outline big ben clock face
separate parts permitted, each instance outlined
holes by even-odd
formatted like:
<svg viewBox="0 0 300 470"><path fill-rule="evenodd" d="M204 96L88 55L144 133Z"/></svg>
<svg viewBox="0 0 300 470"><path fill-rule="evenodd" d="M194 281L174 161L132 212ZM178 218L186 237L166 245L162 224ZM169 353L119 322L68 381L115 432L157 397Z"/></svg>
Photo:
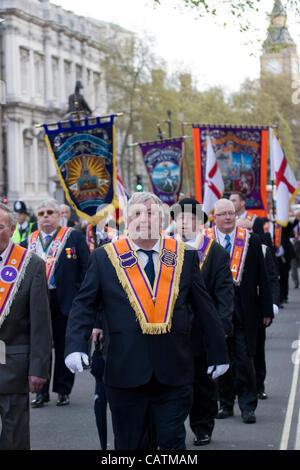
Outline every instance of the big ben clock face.
<svg viewBox="0 0 300 470"><path fill-rule="evenodd" d="M279 61L275 59L271 59L266 63L265 70L269 73L273 75L277 75L281 73L282 69L282 65L281 65L280 61Z"/></svg>

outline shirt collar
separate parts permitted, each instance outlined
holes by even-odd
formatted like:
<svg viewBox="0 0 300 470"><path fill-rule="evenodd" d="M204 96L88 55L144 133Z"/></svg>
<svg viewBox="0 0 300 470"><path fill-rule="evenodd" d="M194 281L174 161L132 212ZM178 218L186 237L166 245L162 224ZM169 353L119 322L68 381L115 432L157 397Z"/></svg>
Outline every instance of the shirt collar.
<svg viewBox="0 0 300 470"><path fill-rule="evenodd" d="M19 229L25 230L26 229L28 225L28 221L26 219L22 225L18 224L20 223L17 224Z"/></svg>
<svg viewBox="0 0 300 470"><path fill-rule="evenodd" d="M236 216L236 219L240 219L248 217L247 216L247 211L243 211L245 212L240 215Z"/></svg>
<svg viewBox="0 0 300 470"><path fill-rule="evenodd" d="M51 238L57 230L57 229L52 232L48 234L47 234L41 230L41 234L44 241L45 237L50 235Z"/></svg>
<svg viewBox="0 0 300 470"><path fill-rule="evenodd" d="M220 242L224 242L225 238L225 237L227 234L222 232L218 229L216 227L217 237L218 238ZM236 227L232 232L228 234L230 237L231 241L233 240L236 232Z"/></svg>

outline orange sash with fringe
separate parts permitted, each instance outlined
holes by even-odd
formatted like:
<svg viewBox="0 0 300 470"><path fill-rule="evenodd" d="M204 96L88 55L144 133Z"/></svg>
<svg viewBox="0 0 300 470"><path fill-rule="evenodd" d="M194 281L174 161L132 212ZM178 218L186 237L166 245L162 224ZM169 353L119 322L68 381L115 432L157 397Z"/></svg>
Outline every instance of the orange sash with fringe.
<svg viewBox="0 0 300 470"><path fill-rule="evenodd" d="M131 306L135 312L143 333L146 334L162 334L170 331L172 324L172 318L174 306L179 292L179 285L184 255L184 243L175 240L171 238L161 238L159 258L153 289L139 260L139 258L132 245L129 237L125 236L111 243L104 246L109 258L113 265L121 284L129 299Z"/></svg>

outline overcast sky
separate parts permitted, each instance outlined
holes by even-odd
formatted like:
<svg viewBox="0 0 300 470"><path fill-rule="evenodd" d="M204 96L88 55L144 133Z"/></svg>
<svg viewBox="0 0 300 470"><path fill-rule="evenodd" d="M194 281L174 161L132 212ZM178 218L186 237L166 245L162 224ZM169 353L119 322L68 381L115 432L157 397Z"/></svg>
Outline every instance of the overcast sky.
<svg viewBox="0 0 300 470"><path fill-rule="evenodd" d="M260 41L265 40L268 23L264 13L272 10L274 0L263 0L263 11L259 13L253 13L250 17L258 30L247 33L240 33L237 26L233 25L231 17L227 18L228 24L225 28L216 24L212 18L196 18L196 13L191 12L184 8L180 11L173 8L175 0L164 0L161 6L153 7L153 0L52 0L52 2L80 15L92 17L105 21L116 23L123 27L137 32L141 35L146 34L155 38L156 45L153 45L153 51L168 62L170 71L177 69L181 71L191 72L197 81L197 85L200 90L212 86L220 86L228 92L237 91L240 85L247 77L253 79L259 77L260 69ZM291 14L288 20L290 33L298 46L298 55L300 52L299 24ZM219 15L219 24L221 19Z"/></svg>

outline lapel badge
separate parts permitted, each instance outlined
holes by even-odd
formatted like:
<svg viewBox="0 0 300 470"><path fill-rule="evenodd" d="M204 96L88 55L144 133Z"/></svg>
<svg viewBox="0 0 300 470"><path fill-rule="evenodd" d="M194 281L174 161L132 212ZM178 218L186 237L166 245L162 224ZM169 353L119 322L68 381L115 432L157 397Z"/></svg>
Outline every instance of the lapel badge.
<svg viewBox="0 0 300 470"><path fill-rule="evenodd" d="M67 248L65 249L66 253L68 259L71 259L71 248Z"/></svg>
<svg viewBox="0 0 300 470"><path fill-rule="evenodd" d="M77 259L76 248L74 247L72 247L71 251L72 249L72 255L73 259Z"/></svg>

